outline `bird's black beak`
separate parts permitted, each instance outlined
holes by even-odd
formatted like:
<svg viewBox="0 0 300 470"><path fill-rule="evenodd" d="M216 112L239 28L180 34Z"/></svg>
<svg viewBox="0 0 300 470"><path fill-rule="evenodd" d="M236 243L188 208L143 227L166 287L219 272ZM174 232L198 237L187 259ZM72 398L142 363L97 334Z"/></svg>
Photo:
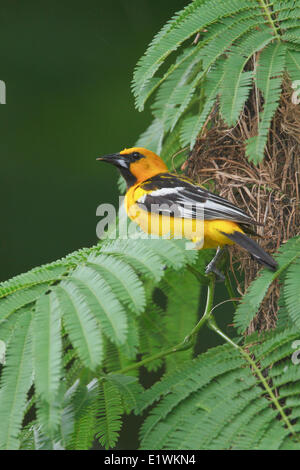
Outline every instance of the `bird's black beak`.
<svg viewBox="0 0 300 470"><path fill-rule="evenodd" d="M116 154L111 154L102 156L97 158L96 160L101 161L107 162L112 164L118 167L127 167L128 165L123 155L122 155L118 153L114 153Z"/></svg>

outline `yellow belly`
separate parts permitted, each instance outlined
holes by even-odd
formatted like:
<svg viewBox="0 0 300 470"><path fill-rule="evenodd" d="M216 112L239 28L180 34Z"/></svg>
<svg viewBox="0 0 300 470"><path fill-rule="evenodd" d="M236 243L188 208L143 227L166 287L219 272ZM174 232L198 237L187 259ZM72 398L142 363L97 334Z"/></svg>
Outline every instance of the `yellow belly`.
<svg viewBox="0 0 300 470"><path fill-rule="evenodd" d="M143 231L153 235L171 239L174 238L186 238L197 244L197 248L201 249L210 248L216 248L219 246L230 245L234 243L231 240L222 234L221 231L229 234L235 231L244 232L236 222L225 220L208 220L190 219L176 218L143 211L137 204L133 204L129 207L126 207L127 213L131 220L138 224Z"/></svg>

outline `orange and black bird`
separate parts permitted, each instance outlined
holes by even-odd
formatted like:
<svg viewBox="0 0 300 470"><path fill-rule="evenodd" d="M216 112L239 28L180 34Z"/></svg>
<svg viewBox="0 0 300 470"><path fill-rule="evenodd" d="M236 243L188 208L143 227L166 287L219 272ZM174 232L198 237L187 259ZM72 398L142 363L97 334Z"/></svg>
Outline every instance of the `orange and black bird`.
<svg viewBox="0 0 300 470"><path fill-rule="evenodd" d="M254 232L249 228L253 225L261 225L240 209L227 200L207 190L187 177L171 173L161 158L152 151L139 147L125 149L118 153L103 156L97 159L110 163L118 168L126 182L127 186L125 201L125 208L129 217L140 226L143 231L155 235L172 238L178 238L182 236L193 241L198 249L217 248L216 255L208 266L206 272L214 272L220 274L216 267L216 262L220 255L222 247L236 243L249 252L256 261L272 270L277 270L277 262L268 254L253 240L245 234Z"/></svg>

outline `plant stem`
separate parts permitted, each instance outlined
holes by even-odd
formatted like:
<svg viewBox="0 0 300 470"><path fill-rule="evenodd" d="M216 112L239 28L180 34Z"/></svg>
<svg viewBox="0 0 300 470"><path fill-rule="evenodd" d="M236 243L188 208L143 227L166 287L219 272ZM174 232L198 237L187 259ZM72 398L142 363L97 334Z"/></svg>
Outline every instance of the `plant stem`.
<svg viewBox="0 0 300 470"><path fill-rule="evenodd" d="M114 374L121 374L126 373L132 370L134 370L143 366L153 361L158 359L163 358L175 352L177 352L176 347L173 347L169 349L153 355L138 362L124 368L120 370L112 372Z"/></svg>
<svg viewBox="0 0 300 470"><path fill-rule="evenodd" d="M207 325L227 342L241 353L241 354L251 366L255 372L255 373L259 378L266 391L272 400L272 401L280 414L283 420L287 427L293 435L297 435L296 434L293 427L278 400L261 371L255 362L247 352L228 337L217 325L213 317L210 318Z"/></svg>
<svg viewBox="0 0 300 470"><path fill-rule="evenodd" d="M203 315L197 324L192 330L189 335L185 338L184 342L188 342L193 336L197 334L199 330L200 330L210 317L213 305L214 292L215 288L215 276L212 272L209 275L209 282L207 296L206 306L205 311Z"/></svg>
<svg viewBox="0 0 300 470"><path fill-rule="evenodd" d="M115 374L120 374L129 372L129 371L137 369L155 360L163 358L171 354L191 348L193 345L195 336L208 320L211 315L213 305L213 301L215 286L215 276L212 272L209 275L209 281L208 288L206 305L204 314L196 325L181 343L166 350L153 355L138 362L128 366L120 370L112 372Z"/></svg>
<svg viewBox="0 0 300 470"><path fill-rule="evenodd" d="M263 0L258 0L261 6L264 10L269 22L269 23L273 30L278 41L281 39L278 33L274 22L271 15L269 8L270 5Z"/></svg>

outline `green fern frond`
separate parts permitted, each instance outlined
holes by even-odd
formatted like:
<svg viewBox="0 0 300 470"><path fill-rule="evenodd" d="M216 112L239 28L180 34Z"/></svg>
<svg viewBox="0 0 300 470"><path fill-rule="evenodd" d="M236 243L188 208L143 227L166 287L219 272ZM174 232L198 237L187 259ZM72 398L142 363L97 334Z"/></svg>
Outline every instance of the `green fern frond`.
<svg viewBox="0 0 300 470"><path fill-rule="evenodd" d="M32 423L30 423L30 424L24 427L21 431L19 436L20 442L19 449L22 450L35 450L34 441L34 427Z"/></svg>
<svg viewBox="0 0 300 470"><path fill-rule="evenodd" d="M137 405L138 398L143 391L143 387L139 384L136 377L118 374L110 374L105 377L106 381L110 382L115 385L118 389L120 393L123 402L123 406L126 413L131 412Z"/></svg>
<svg viewBox="0 0 300 470"><path fill-rule="evenodd" d="M291 264L287 270L286 274L286 278L284 284L283 292L285 304L286 308L291 319L294 324L300 329L300 290L299 286L300 272L300 252L299 257Z"/></svg>
<svg viewBox="0 0 300 470"><path fill-rule="evenodd" d="M157 85L157 81L153 82L154 86L149 86L150 81L160 66L168 56L178 48L183 42L203 29L222 19L245 10L252 10L259 7L252 2L246 0L241 3L235 0L225 3L219 0L202 3L191 11L183 18L179 20L176 17L176 23L173 28L167 29L149 47L146 53L139 62L134 75L133 90L136 97L136 105L139 110L142 110L145 102Z"/></svg>
<svg viewBox="0 0 300 470"><path fill-rule="evenodd" d="M143 78L143 83L140 85L139 83L143 76L143 70L145 61L147 65L146 56L156 47L160 44L161 40L165 39L172 31L179 24L187 17L200 5L205 2L203 0L196 0L190 4L182 10L174 15L155 36L149 46L147 50L145 55L140 60L135 70L134 75L133 85L132 86L134 94L137 94L139 88L140 97L137 99L136 104L142 111L143 107L143 104L153 92L157 86L159 82L159 78L153 79L147 77ZM159 66L159 64L156 69L152 75L153 75Z"/></svg>
<svg viewBox="0 0 300 470"><path fill-rule="evenodd" d="M156 239L151 241L151 248L160 258L167 266L175 270L179 270L189 264L195 263L198 257L198 253L197 250L186 250L186 240L182 239L172 239L168 240L162 239Z"/></svg>
<svg viewBox="0 0 300 470"><path fill-rule="evenodd" d="M171 19L158 35L154 39L139 62L134 74L133 85L137 109L142 110L146 101L153 92L158 91L153 107L156 128L152 134L155 139L159 136L159 143L154 150L160 153L166 134L178 123L181 128L181 145L192 147L219 94L221 115L229 126L235 125L248 97L254 79L264 98L264 106L260 116L258 135L247 140L246 153L250 161L257 163L262 160L271 121L277 108L281 92L281 82L285 68L298 80L299 72L298 55L300 51L298 34L300 13L296 3L280 2L270 4L265 2L208 0L201 2L195 2ZM219 60L224 64L224 75L217 90L206 90L209 80L205 79L211 74L211 67L215 67ZM251 71L247 65L256 52L260 52L258 67ZM162 64L168 64L161 79L155 75ZM191 45L186 41L197 33L197 40ZM172 62L168 59L169 55L176 52L176 56ZM204 101L203 94L207 97Z"/></svg>
<svg viewBox="0 0 300 470"><path fill-rule="evenodd" d="M127 335L127 318L124 308L110 287L105 281L97 269L90 265L85 265L77 268L68 279L68 283L71 283L82 296L90 312L99 323L104 334L108 336L112 341L119 345L125 342Z"/></svg>
<svg viewBox="0 0 300 470"><path fill-rule="evenodd" d="M52 264L41 267L35 268L30 271L16 276L7 281L0 283L0 298L4 297L8 295L23 289L32 287L38 284L43 284L47 282L55 281L67 271L66 266L58 264L50 265Z"/></svg>
<svg viewBox="0 0 300 470"><path fill-rule="evenodd" d="M49 438L43 434L40 428L36 423L34 421L28 430L28 432L27 436L28 442L24 444L28 446L32 445L32 450L55 450L54 447L54 442ZM21 449L27 450L27 447L24 448L23 437L21 437L21 442L22 446Z"/></svg>
<svg viewBox="0 0 300 470"><path fill-rule="evenodd" d="M174 171L175 169L179 169L186 159L186 149L182 149L180 140L180 136L181 122L179 122L172 132L169 132L164 139L162 151L160 153L161 158L164 160L170 171Z"/></svg>
<svg viewBox="0 0 300 470"><path fill-rule="evenodd" d="M60 330L61 325L59 305L55 296L51 294L42 296L37 300L33 320L33 358L34 364L35 386L38 397L37 408L37 412L38 420L43 432L47 435L52 436L58 427L60 420L60 412L62 404L62 392L58 393L61 382L62 368L61 369L62 355L61 333Z"/></svg>
<svg viewBox="0 0 300 470"><path fill-rule="evenodd" d="M220 90L220 112L226 122L229 126L235 125L247 99L252 85L253 71L244 72L244 68L249 59L255 52L260 50L268 44L273 38L270 32L270 29L266 27L261 31L249 34L237 45L233 47L227 59L224 64L224 74Z"/></svg>
<svg viewBox="0 0 300 470"><path fill-rule="evenodd" d="M160 87L156 97L156 99L152 107L154 116L158 119L165 132L172 131L174 128L178 120L177 116L180 116L187 105L193 94L194 87L195 87L194 83L199 79L199 75L189 84L191 78L197 70L201 69L201 63L198 56L199 46L195 47L186 48L182 54L177 60L180 62L180 66L168 77Z"/></svg>
<svg viewBox="0 0 300 470"><path fill-rule="evenodd" d="M165 401L159 405L160 410L162 413L162 417L171 412L174 407L184 399L194 392L199 380L203 387L215 377L223 372L237 368L242 366L243 362L242 358L234 353L228 346L222 346L222 354L219 354L219 347L210 349L199 357L199 364L201 361L201 369L198 374L195 370L194 361L191 361L180 368L180 373L174 371L168 374L161 380L155 383L152 388L145 391L143 395L139 397L136 413L140 413L162 397L165 397ZM168 395L173 388L176 394L170 401Z"/></svg>
<svg viewBox="0 0 300 470"><path fill-rule="evenodd" d="M119 257L147 277L153 278L158 282L161 278L163 274L163 265L160 259L150 247L150 243L145 240L139 239L131 243L131 240L118 240L104 245L101 252L109 254Z"/></svg>
<svg viewBox="0 0 300 470"><path fill-rule="evenodd" d="M54 288L53 292L56 297L66 330L71 340L74 347L77 351L80 358L87 367L93 370L97 365L101 363L103 355L101 331L99 325L89 307L84 296L74 283L70 281L63 281L60 285Z"/></svg>
<svg viewBox="0 0 300 470"><path fill-rule="evenodd" d="M264 99L264 107L260 117L258 129L258 135L247 140L246 153L250 161L257 163L263 159L264 153L264 149L266 144L270 123L277 108L280 97L282 79L285 63L286 48L284 44L279 42L270 44L264 49L260 55L257 68L256 81L258 87L262 92Z"/></svg>
<svg viewBox="0 0 300 470"><path fill-rule="evenodd" d="M208 74L206 78L205 87L206 100L202 110L200 114L198 115L187 116L184 120L182 124L181 133L180 137L182 146L190 145L190 149L192 149L196 141L197 137L214 105L216 98L219 93L220 88L223 78L223 65L220 61Z"/></svg>
<svg viewBox="0 0 300 470"><path fill-rule="evenodd" d="M25 288L17 291L5 297L0 300L0 324L7 319L16 311L21 308L33 302L49 289L49 283L44 283L35 285L31 287Z"/></svg>
<svg viewBox="0 0 300 470"><path fill-rule="evenodd" d="M74 410L74 417L75 419L73 435L68 440L67 448L74 450L89 450L93 443L96 430L97 400L97 396L98 384L96 380L85 386L79 385L71 399L71 404Z"/></svg>
<svg viewBox="0 0 300 470"><path fill-rule="evenodd" d="M37 300L33 320L33 335L34 339L33 343L34 359L35 385L37 393L47 402L52 402L56 396L61 378L61 367L62 355L60 312L55 295L51 294L42 296Z"/></svg>
<svg viewBox="0 0 300 470"><path fill-rule="evenodd" d="M291 50L287 50L286 58L286 62L287 70L291 80L294 81L299 80L300 72L300 52L292 51Z"/></svg>
<svg viewBox="0 0 300 470"><path fill-rule="evenodd" d="M151 239L136 239L132 244L132 240L119 240L109 243L103 245L101 252L117 256L125 261L138 271L147 277L153 279L157 282L162 278L165 264L172 267L176 266L180 267L184 264L192 264L197 258L197 250L186 250L185 240ZM174 261L175 257L179 261Z"/></svg>
<svg viewBox="0 0 300 470"><path fill-rule="evenodd" d="M276 16L277 21L282 25L282 29L283 29L287 28L284 22L289 20L298 19L300 18L300 9L297 5L297 1L293 0L274 0L272 3L272 10L273 12Z"/></svg>
<svg viewBox="0 0 300 470"><path fill-rule="evenodd" d="M109 340L105 339L104 344L105 347L104 350L105 351L103 365L104 368L107 373L113 373L122 370L127 367L132 365L135 361L135 356L132 354L136 352L134 349L134 341L130 337L130 344L122 346L121 348L110 342ZM133 370L130 375L134 375L138 373L138 371ZM138 337L139 345L139 353L140 351L140 340L139 333L137 333Z"/></svg>
<svg viewBox="0 0 300 470"><path fill-rule="evenodd" d="M231 17L224 18L221 23L218 23L212 27L212 32L216 33L209 39L201 52L201 56L203 57L203 67L205 71L208 71L209 67L216 63L221 57L225 57L224 54L231 49L232 44L238 45L240 40L247 38L253 28L258 27L265 22L259 11L254 9L249 11L248 10L235 14ZM264 32L268 30L270 37L270 30L261 26ZM256 34L260 34L259 30ZM203 39L206 39L206 34Z"/></svg>
<svg viewBox="0 0 300 470"><path fill-rule="evenodd" d="M32 383L32 316L30 310L20 316L14 335L8 346L6 354L6 363L2 374L0 394L0 448L9 450L18 449L19 445L19 434L26 404L27 393Z"/></svg>
<svg viewBox="0 0 300 470"><path fill-rule="evenodd" d="M63 449L67 449L69 442L70 442L74 432L75 428L75 413L74 408L71 403L66 402L65 400L63 411L62 409L61 416L61 420L59 434L61 444Z"/></svg>
<svg viewBox="0 0 300 470"><path fill-rule="evenodd" d="M193 360L187 372L186 366L163 379L151 389L146 391L140 401L140 410L152 403L158 396L162 396L160 403L154 408L144 423L141 430L142 448L153 449L279 449L291 441L294 448L300 448L300 435L297 429L298 419L297 407L298 401L286 400L288 387L300 387L300 373L297 367L290 362L291 350L290 344L295 335L292 330L278 333L271 332L268 337L274 339L276 356L266 356L264 365L258 367L272 372L275 392L266 388L238 351L229 345L221 346L213 349ZM259 345L251 347L251 354L259 357ZM285 344L290 346L281 355L277 352ZM297 388L289 396L297 396ZM279 408L282 420L278 419Z"/></svg>
<svg viewBox="0 0 300 470"><path fill-rule="evenodd" d="M61 421L61 416L63 404L63 398L64 388L62 383L59 390L51 401L47 401L39 396L36 401L37 410L36 411L37 417L37 421L43 434L51 441L51 445L55 442L55 438L59 429Z"/></svg>
<svg viewBox="0 0 300 470"><path fill-rule="evenodd" d="M277 313L277 323L276 325L278 329L288 328L289 327L293 326L293 322L288 312L283 293L284 291L284 282L281 286L280 291L280 295L278 301L278 305L279 309Z"/></svg>
<svg viewBox="0 0 300 470"><path fill-rule="evenodd" d="M119 433L122 425L121 420L121 416L123 413L123 407L122 407L120 394L117 387L112 382L100 382L99 387L98 414L96 427L97 431L97 437L102 445L107 449L115 446L118 439Z"/></svg>
<svg viewBox="0 0 300 470"><path fill-rule="evenodd" d="M299 49L300 43L299 34L300 30L299 25L299 20L297 20L298 28L295 27L293 30L286 33L282 36L282 39L287 42L290 43L291 43L291 48L294 46L296 46L298 50Z"/></svg>
<svg viewBox="0 0 300 470"><path fill-rule="evenodd" d="M191 100L195 91L195 87L202 77L234 41L246 34L249 29L258 26L259 21L264 22L263 17L257 17L258 13L245 11L233 17L225 17L222 22L215 25L213 29L208 31L197 46L188 48L178 57L174 65L171 66L168 71L160 82L160 86L156 100L153 106L155 115L161 120L162 125L166 132L170 127L172 131L175 124L183 113ZM198 63L200 64L203 59L203 71L198 74L188 87L186 82L191 72L192 67ZM273 38L268 27L262 32L268 36L269 42Z"/></svg>
<svg viewBox="0 0 300 470"><path fill-rule="evenodd" d="M245 294L241 303L236 310L234 319L235 325L240 333L244 332L256 314L262 301L266 294L269 287L273 280L277 278L279 274L285 271L288 267L299 255L300 237L292 238L284 245L280 249L279 254L274 256L276 259L279 265L278 271L274 273L268 270L263 270L259 276L252 283Z"/></svg>
<svg viewBox="0 0 300 470"><path fill-rule="evenodd" d="M66 378L66 386L69 387L75 382L80 375L84 366L78 358L77 355L76 350L73 350L72 353L73 359L70 364L67 365L69 366L65 366ZM64 360L66 355L68 358L68 351L64 357Z"/></svg>
<svg viewBox="0 0 300 470"><path fill-rule="evenodd" d="M139 335L137 318L130 312L128 312L127 321L128 325L128 329L126 342L119 347L121 354L125 356L130 361L135 359L139 351L140 338Z"/></svg>
<svg viewBox="0 0 300 470"><path fill-rule="evenodd" d="M164 129L161 123L160 119L155 118L147 128L140 136L136 144L137 147L144 147L158 154L160 154L162 148L162 144L164 135ZM122 181L124 186L125 191L126 186L124 179L120 177Z"/></svg>
<svg viewBox="0 0 300 470"><path fill-rule="evenodd" d="M134 312L138 314L143 311L146 303L143 285L133 268L128 264L119 259L117 260L114 258L101 254L97 256L93 255L87 259L87 266L90 266L96 270L104 279L123 304L128 307Z"/></svg>
<svg viewBox="0 0 300 470"><path fill-rule="evenodd" d="M76 420L74 437L69 446L68 446L70 450L89 450L92 446L94 440L96 425L96 415L97 409L93 406L92 406L86 410L84 415Z"/></svg>
<svg viewBox="0 0 300 470"><path fill-rule="evenodd" d="M4 342L7 348L8 345L10 341L13 337L16 329L18 327L18 323L19 319L23 314L24 313L29 311L29 309L25 307L19 309L15 315L12 315L7 319L1 323L0 330L0 340Z"/></svg>
<svg viewBox="0 0 300 470"><path fill-rule="evenodd" d="M215 378L220 374L224 374L232 370L241 369L244 360L227 346L222 347L214 348L200 356L197 363L199 367L195 367L195 360L177 370L172 374L168 375L150 389L145 391L144 395L140 398L137 411L140 411L151 404L162 396L163 398L143 424L141 431L141 444L143 448L155 449L163 443L149 442L149 436L152 442L151 435L156 426L162 421L170 414L172 416L176 414L175 410L177 410L181 402L187 400L199 387L207 387L209 383L215 383ZM161 439L163 434L155 432L157 438ZM187 416L191 417L190 412Z"/></svg>

